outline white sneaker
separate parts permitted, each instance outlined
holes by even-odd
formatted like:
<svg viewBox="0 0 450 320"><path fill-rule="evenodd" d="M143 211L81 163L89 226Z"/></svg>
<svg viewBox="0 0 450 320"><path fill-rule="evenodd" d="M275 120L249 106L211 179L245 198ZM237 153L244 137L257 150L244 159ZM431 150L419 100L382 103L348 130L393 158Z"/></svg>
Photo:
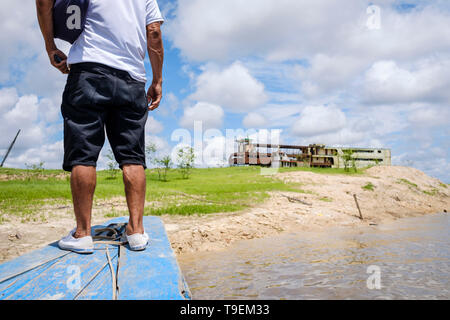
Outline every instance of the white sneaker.
<svg viewBox="0 0 450 320"><path fill-rule="evenodd" d="M68 250L73 252L86 254L94 252L94 248L93 241L91 236L87 236L80 238L74 238L73 235L77 229L73 229L67 236L62 238L58 243L59 248L63 250Z"/></svg>
<svg viewBox="0 0 450 320"><path fill-rule="evenodd" d="M148 244L149 237L147 233L140 234L138 233L131 235L127 235L125 230L124 234L126 242L128 242L130 249L134 251L140 251L145 250Z"/></svg>

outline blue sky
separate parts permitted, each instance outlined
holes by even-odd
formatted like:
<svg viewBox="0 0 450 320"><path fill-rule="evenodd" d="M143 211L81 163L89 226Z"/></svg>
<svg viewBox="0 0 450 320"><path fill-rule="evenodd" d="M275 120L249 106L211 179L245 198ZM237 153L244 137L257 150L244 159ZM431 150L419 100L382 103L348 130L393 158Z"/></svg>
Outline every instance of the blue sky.
<svg viewBox="0 0 450 320"><path fill-rule="evenodd" d="M164 99L159 109L151 113L147 127L147 139L157 144L161 154L170 153L177 142L171 140L174 132L192 132L194 121L201 121L209 136L203 138L203 147L210 155L200 160L199 166L221 164L227 156L225 147L234 137L224 137L227 129L240 129L242 134L252 136L254 131L268 132L281 130L281 142L298 144L323 143L331 145L392 148L393 164L413 166L450 183L449 139L450 103L450 14L448 1L390 1L274 0L222 1L200 0L159 0L159 4L166 19L163 30L165 48L164 85ZM15 168L44 161L47 168L60 168L62 156L62 122L59 109L65 78L49 66L37 24L33 0L25 7L16 1L2 1L0 15L2 52L0 58L0 156L4 154L17 129L21 127L22 133L6 164ZM99 167L105 166L106 145L99 160ZM59 42L62 50L68 51L69 45ZM147 61L147 74L151 79L151 70Z"/></svg>

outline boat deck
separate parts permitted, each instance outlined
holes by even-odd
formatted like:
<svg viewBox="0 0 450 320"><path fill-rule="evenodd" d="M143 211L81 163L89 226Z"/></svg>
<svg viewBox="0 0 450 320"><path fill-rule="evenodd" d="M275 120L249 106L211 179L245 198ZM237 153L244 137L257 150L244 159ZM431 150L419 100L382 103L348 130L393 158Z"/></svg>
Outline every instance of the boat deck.
<svg viewBox="0 0 450 320"><path fill-rule="evenodd" d="M59 250L56 241L43 248L24 255L0 265L0 300L17 299L29 300L52 299L70 300L75 299L116 300L179 300L191 298L189 290L178 265L176 258L166 234L162 221L157 217L144 217L144 227L150 238L148 246L145 251L136 252L129 250L128 245L95 244L95 253L87 255L82 255L71 252ZM93 227L93 231L113 223L122 223L127 222L129 218L118 218L107 222L105 225Z"/></svg>

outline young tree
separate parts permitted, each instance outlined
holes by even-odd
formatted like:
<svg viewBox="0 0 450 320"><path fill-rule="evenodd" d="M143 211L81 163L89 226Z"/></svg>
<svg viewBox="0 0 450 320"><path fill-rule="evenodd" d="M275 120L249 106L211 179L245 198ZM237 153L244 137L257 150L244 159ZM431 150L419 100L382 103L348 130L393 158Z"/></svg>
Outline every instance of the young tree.
<svg viewBox="0 0 450 320"><path fill-rule="evenodd" d="M157 149L156 145L154 143L150 142L146 144L145 151L146 159L148 163L156 162L155 161L155 156Z"/></svg>
<svg viewBox="0 0 450 320"><path fill-rule="evenodd" d="M154 162L157 167L158 175L160 181L167 181L167 174L170 169L172 165L172 161L170 156L168 155L161 158L156 158L155 157Z"/></svg>
<svg viewBox="0 0 450 320"><path fill-rule="evenodd" d="M30 171L26 174L28 179L29 179L33 176L42 176L44 173L44 166L45 162L41 161L37 164L31 164L25 163L26 168Z"/></svg>
<svg viewBox="0 0 450 320"><path fill-rule="evenodd" d="M42 161L37 164L31 164L25 163L25 165L28 170L32 170L36 172L42 172L44 170L44 166L45 162Z"/></svg>
<svg viewBox="0 0 450 320"><path fill-rule="evenodd" d="M191 169L193 168L195 158L194 149L191 147L183 147L185 148L180 148L177 153L177 157L178 167L180 170L183 179L188 179L191 173Z"/></svg>
<svg viewBox="0 0 450 320"><path fill-rule="evenodd" d="M345 149L344 151L343 149L343 153L342 157L344 162L344 170L347 172L349 172L350 164L351 163L354 168L356 168L355 164L355 160L353 158L354 151L351 149Z"/></svg>
<svg viewBox="0 0 450 320"><path fill-rule="evenodd" d="M116 179L117 171L117 165L118 165L116 161L113 153L111 148L106 156L107 157L109 161L107 163L108 172L109 174L108 179Z"/></svg>

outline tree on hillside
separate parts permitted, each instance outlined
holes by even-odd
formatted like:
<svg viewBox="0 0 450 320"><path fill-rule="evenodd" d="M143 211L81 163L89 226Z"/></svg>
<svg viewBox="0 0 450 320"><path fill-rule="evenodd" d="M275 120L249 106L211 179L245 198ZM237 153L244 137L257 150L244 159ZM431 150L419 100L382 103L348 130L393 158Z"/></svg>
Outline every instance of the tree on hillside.
<svg viewBox="0 0 450 320"><path fill-rule="evenodd" d="M178 150L177 155L177 159L178 167L181 173L183 179L188 179L191 173L191 169L193 168L194 164L195 157L194 150L192 147L183 147Z"/></svg>
<svg viewBox="0 0 450 320"><path fill-rule="evenodd" d="M157 167L158 175L160 181L167 181L167 174L170 169L172 166L172 162L171 157L168 155L161 158L156 158L154 159L154 163Z"/></svg>
<svg viewBox="0 0 450 320"><path fill-rule="evenodd" d="M117 171L117 167L118 165L116 161L113 153L111 149L109 149L109 151L107 155L106 156L108 160L107 165L107 170L109 174L108 179L116 179Z"/></svg>
<svg viewBox="0 0 450 320"><path fill-rule="evenodd" d="M156 151L157 153L157 148L155 143L149 142L148 144L147 142L145 149L146 160L149 164L150 163L154 162Z"/></svg>
<svg viewBox="0 0 450 320"><path fill-rule="evenodd" d="M117 168L118 164L115 157L114 158L114 154L110 148L107 154L106 153L106 158L108 158L108 163L107 161L106 166L108 169L108 178L106 179L115 179L117 174Z"/></svg>

